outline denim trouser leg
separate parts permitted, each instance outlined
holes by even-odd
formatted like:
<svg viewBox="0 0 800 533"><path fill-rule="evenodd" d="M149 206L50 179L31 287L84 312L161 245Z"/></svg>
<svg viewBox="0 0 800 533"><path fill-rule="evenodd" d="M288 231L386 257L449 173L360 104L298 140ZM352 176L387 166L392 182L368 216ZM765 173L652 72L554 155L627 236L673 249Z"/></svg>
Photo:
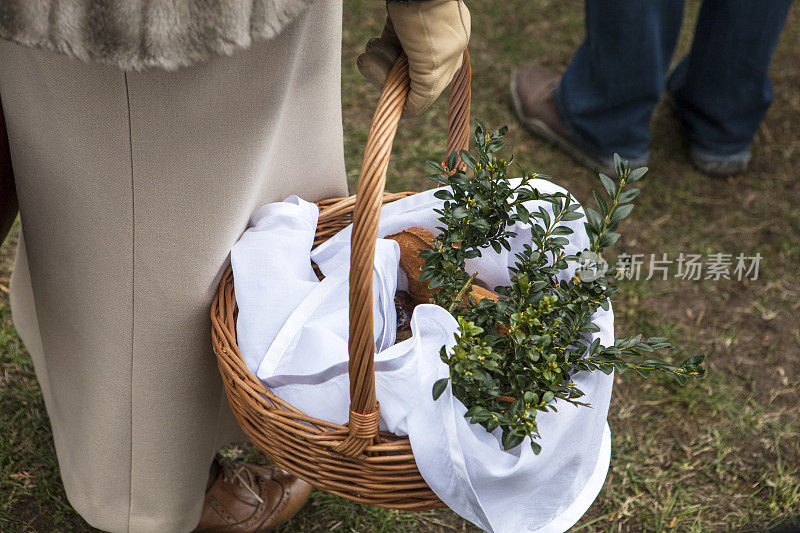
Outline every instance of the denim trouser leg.
<svg viewBox="0 0 800 533"><path fill-rule="evenodd" d="M702 5L691 51L681 62L670 77L668 87L696 155L706 159L726 159L749 158L749 149L752 139L772 100L772 89L768 74L768 67L791 4L791 0L754 1L750 0L705 0Z"/></svg>
<svg viewBox="0 0 800 533"><path fill-rule="evenodd" d="M651 114L663 91L667 73L677 40L683 18L683 0L586 0L586 39L573 58L554 94L556 108L572 140L587 152L601 159L608 159L616 152L625 158L633 160L646 158L650 138L649 125Z"/></svg>

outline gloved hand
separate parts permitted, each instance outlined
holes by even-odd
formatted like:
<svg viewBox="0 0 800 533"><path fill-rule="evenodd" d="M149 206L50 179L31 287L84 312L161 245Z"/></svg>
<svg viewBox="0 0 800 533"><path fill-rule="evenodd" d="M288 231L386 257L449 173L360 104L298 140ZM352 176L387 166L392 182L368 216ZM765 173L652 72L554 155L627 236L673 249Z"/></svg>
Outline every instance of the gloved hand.
<svg viewBox="0 0 800 533"><path fill-rule="evenodd" d="M412 2L392 1L387 3L388 16L381 37L368 41L365 52L357 60L358 69L364 77L380 90L383 86L393 65L402 50L407 54L409 66L410 90L404 109L404 116L417 116L429 107L449 84L463 62L463 53L470 39L470 14L462 0L421 0Z"/></svg>

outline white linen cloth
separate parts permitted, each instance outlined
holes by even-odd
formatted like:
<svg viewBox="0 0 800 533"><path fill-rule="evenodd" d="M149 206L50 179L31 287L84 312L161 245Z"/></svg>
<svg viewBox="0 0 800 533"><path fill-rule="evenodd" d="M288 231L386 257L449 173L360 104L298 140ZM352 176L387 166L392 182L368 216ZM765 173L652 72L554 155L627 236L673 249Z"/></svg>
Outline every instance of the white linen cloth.
<svg viewBox="0 0 800 533"><path fill-rule="evenodd" d="M440 499L457 513L487 531L501 533L564 531L576 522L596 498L606 476L610 457L610 434L606 419L613 378L598 372L575 374L574 381L592 407L575 407L557 400L558 411L537 414L542 452L534 455L528 439L511 451L503 451L498 430L491 434L464 418L466 407L447 390L436 402L432 397L433 382L449 375L449 368L438 356L441 346L452 347L458 322L445 310L432 304L416 306L411 320L412 337L395 345L393 292L407 283L398 269L399 251L395 241L378 238L373 281L376 350L375 365L377 399L381 406L381 428L399 435L408 435L420 473ZM349 386L347 371L347 302L350 226L311 252L318 208L296 197L258 209L251 222L251 227L231 251L239 315L237 325L238 344L247 365L275 394L312 416L343 424L348 420ZM435 232L439 223L433 209L441 204L429 190L382 207L379 238L416 225ZM530 240L530 230L520 223L510 252L487 252L467 265L488 288L506 284L516 256ZM605 346L613 343L613 312L600 310L591 318L601 329L597 336ZM589 245L582 220L563 223L574 231L566 252L575 254ZM535 185L541 192L567 192L548 181L536 180ZM309 259L317 263L327 278L319 283L311 268ZM529 202L531 211L541 205L550 212L549 203ZM561 275L571 277L575 264Z"/></svg>

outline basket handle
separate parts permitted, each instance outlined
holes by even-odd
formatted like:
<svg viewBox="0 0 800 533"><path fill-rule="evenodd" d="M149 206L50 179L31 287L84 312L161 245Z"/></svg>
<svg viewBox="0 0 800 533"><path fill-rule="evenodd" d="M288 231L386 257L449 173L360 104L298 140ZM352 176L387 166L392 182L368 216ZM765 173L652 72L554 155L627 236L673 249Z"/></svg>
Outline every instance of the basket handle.
<svg viewBox="0 0 800 533"><path fill-rule="evenodd" d="M408 63L405 54L401 54L388 76L374 114L364 153L355 201L351 242L349 308L349 367L350 395L349 434L335 450L344 455L353 457L361 453L378 434L379 412L375 391L373 321L372 311L373 295L372 286L375 246L388 165L395 135L409 89ZM471 70L469 54L465 49L463 64L450 84L448 121L447 154L454 150L467 149L469 142L469 122L471 91Z"/></svg>

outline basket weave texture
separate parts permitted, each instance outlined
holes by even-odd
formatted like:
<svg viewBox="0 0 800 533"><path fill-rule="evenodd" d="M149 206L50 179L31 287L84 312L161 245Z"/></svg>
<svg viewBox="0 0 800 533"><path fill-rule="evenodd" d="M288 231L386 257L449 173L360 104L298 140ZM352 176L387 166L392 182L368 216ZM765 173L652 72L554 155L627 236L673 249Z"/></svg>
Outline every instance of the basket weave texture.
<svg viewBox="0 0 800 533"><path fill-rule="evenodd" d="M350 408L349 423L342 425L313 418L276 396L246 367L236 342L236 325L237 310L232 271L227 268L211 307L212 343L230 406L245 434L279 466L321 489L357 502L395 509L414 510L430 509L444 506L419 473L408 438L379 431L379 407L375 394L372 301L372 270L381 205L415 193L385 193L386 173L395 135L409 88L408 62L402 55L390 73L379 100L366 144L356 196L318 201L320 211L315 246L325 241L352 222L349 310L349 350ZM447 152L468 147L471 72L469 54L465 51L463 65L450 85Z"/></svg>

